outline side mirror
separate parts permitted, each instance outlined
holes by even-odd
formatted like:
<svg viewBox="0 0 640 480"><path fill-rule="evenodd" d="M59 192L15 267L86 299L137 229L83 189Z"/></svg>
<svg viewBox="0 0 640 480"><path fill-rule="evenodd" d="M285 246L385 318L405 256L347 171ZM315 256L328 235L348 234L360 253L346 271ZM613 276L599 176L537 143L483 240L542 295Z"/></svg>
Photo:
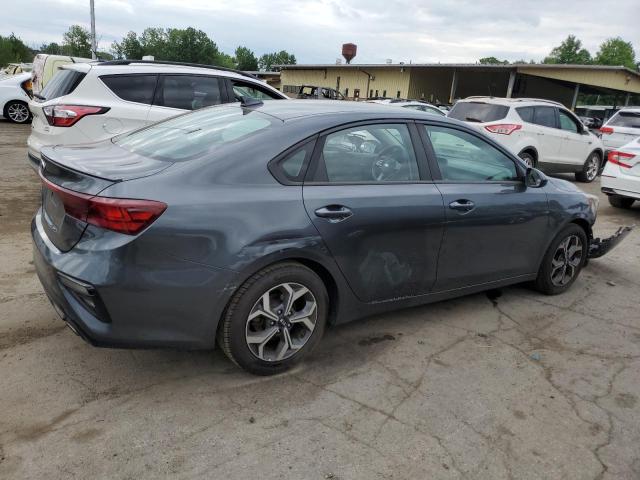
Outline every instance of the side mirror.
<svg viewBox="0 0 640 480"><path fill-rule="evenodd" d="M540 171L530 167L528 167L526 171L525 178L525 183L527 187L534 188L538 188L542 187L547 183L547 179Z"/></svg>

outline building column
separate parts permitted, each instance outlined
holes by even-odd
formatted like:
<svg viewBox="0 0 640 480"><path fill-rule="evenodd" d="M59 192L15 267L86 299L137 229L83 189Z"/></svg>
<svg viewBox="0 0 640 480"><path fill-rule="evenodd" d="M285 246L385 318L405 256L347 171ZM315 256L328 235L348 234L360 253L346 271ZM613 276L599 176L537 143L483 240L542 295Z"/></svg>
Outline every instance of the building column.
<svg viewBox="0 0 640 480"><path fill-rule="evenodd" d="M631 95L630 92L627 92L625 97L625 101L624 105L626 108L629 104L630 98Z"/></svg>
<svg viewBox="0 0 640 480"><path fill-rule="evenodd" d="M454 69L453 72L452 82L450 91L449 104L453 104L455 97L458 82L457 69Z"/></svg>
<svg viewBox="0 0 640 480"><path fill-rule="evenodd" d="M580 88L580 84L578 82L575 86L574 92L571 104L571 110L574 111L576 107L579 93Z"/></svg>
<svg viewBox="0 0 640 480"><path fill-rule="evenodd" d="M512 98L513 90L515 84L516 76L517 75L516 71L511 71L510 73L507 90L506 97L507 98Z"/></svg>

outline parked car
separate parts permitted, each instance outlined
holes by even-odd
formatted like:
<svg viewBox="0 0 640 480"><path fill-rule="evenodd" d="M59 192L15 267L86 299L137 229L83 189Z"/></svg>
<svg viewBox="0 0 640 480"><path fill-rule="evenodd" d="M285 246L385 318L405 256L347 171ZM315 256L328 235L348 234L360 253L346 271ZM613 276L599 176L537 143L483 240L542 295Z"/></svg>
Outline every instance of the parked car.
<svg viewBox="0 0 640 480"><path fill-rule="evenodd" d="M602 126L602 122L599 118L593 117L579 116L578 118L580 119L585 126L591 129L598 129Z"/></svg>
<svg viewBox="0 0 640 480"><path fill-rule="evenodd" d="M41 54L37 54L34 59L32 66L32 75L33 93L40 93L43 89L54 76L62 66L70 64L95 62L91 58L74 57L61 55Z"/></svg>
<svg viewBox="0 0 640 480"><path fill-rule="evenodd" d="M601 176L601 189L603 193L607 194L610 204L615 207L622 208L630 208L636 200L640 201L640 136L629 143L609 152L607 162Z"/></svg>
<svg viewBox="0 0 640 480"><path fill-rule="evenodd" d="M5 75L14 75L22 73L30 72L32 69L32 63L10 63L0 71L0 75L4 76Z"/></svg>
<svg viewBox="0 0 640 480"><path fill-rule="evenodd" d="M368 100L369 103L375 103L392 106L407 108L424 112L443 116L446 115L444 112L437 107L424 101L415 100L395 99L386 99L382 99Z"/></svg>
<svg viewBox="0 0 640 480"><path fill-rule="evenodd" d="M40 94L36 94L30 106L34 119L32 132L28 139L29 160L36 169L40 159L40 151L43 146L61 144L79 144L99 141L175 115L207 106L238 101L242 98L275 99L287 99L285 95L250 75L219 67L210 67L147 61L113 61L108 62L65 65Z"/></svg>
<svg viewBox="0 0 640 480"><path fill-rule="evenodd" d="M334 89L326 87L304 85L299 88L297 98L302 99L316 99L325 100L329 99L334 100L345 100L345 97L338 91Z"/></svg>
<svg viewBox="0 0 640 480"><path fill-rule="evenodd" d="M10 76L0 79L0 111L3 118L15 123L28 123L31 119L31 114L28 107L28 103L30 99L31 87L31 74L27 72Z"/></svg>
<svg viewBox="0 0 640 480"><path fill-rule="evenodd" d="M593 240L591 229L596 217L597 199L566 181L550 178L526 165L503 146L462 123L443 117L364 103L302 100L213 107L192 112L93 145L43 148L40 174L43 186L42 205L32 222L35 268L48 296L71 328L88 341L99 346L211 348L215 340L235 363L255 374L273 374L289 368L315 347L328 323L340 323L370 314L432 302L529 280L544 294L561 294L573 284L590 254L602 255L624 237L625 232L604 244Z"/></svg>
<svg viewBox="0 0 640 480"><path fill-rule="evenodd" d="M617 112L600 128L601 137L606 153L612 150L616 150L640 136L640 107L623 108Z"/></svg>
<svg viewBox="0 0 640 480"><path fill-rule="evenodd" d="M604 154L604 148L600 139L586 128L578 118L561 104L545 100L520 98L516 99L489 97L469 97L456 103L447 116L468 122L492 137L504 145L528 164L549 173L575 173L576 179L582 182L592 182L597 177Z"/></svg>

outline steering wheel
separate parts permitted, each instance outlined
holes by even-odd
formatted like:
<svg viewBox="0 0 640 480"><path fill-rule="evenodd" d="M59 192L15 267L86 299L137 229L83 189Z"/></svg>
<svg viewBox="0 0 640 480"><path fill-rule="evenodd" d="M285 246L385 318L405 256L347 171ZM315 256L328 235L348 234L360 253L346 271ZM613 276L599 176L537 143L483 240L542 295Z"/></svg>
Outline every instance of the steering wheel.
<svg viewBox="0 0 640 480"><path fill-rule="evenodd" d="M406 167L405 153L403 148L398 145L390 145L383 148L378 155L378 159L372 164L371 169L372 178L376 181L386 181L396 179L398 176Z"/></svg>

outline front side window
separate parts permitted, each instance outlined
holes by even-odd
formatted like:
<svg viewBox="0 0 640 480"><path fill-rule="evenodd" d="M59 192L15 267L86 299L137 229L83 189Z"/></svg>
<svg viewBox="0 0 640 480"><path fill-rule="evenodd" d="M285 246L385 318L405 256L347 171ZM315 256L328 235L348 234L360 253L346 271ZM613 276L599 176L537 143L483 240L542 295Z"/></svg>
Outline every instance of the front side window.
<svg viewBox="0 0 640 480"><path fill-rule="evenodd" d="M237 101L242 101L242 97L262 100L281 99L281 97L265 88L251 83L234 80L232 80L234 95Z"/></svg>
<svg viewBox="0 0 640 480"><path fill-rule="evenodd" d="M573 133L579 133L578 126L574 120L567 113L562 110L559 110L559 119L560 129L572 132Z"/></svg>
<svg viewBox="0 0 640 480"><path fill-rule="evenodd" d="M222 103L220 84L218 77L183 75L164 75L159 97L156 101L157 104L166 107L187 110L194 110L205 107Z"/></svg>
<svg viewBox="0 0 640 480"><path fill-rule="evenodd" d="M518 179L515 163L506 155L485 141L469 133L446 127L432 126L424 126L433 148L443 181L462 182L507 181Z"/></svg>
<svg viewBox="0 0 640 480"><path fill-rule="evenodd" d="M556 128L555 108L551 107L534 107L534 116L533 123L538 125L547 127L552 128Z"/></svg>
<svg viewBox="0 0 640 480"><path fill-rule="evenodd" d="M416 158L407 126L403 124L376 124L374 125L354 127L329 134L326 138L322 152L322 157L326 172L328 182L352 182L379 183L401 181L416 181L420 179Z"/></svg>
<svg viewBox="0 0 640 480"><path fill-rule="evenodd" d="M157 75L109 75L100 77L103 83L116 95L123 100L150 105L152 103L156 86Z"/></svg>

